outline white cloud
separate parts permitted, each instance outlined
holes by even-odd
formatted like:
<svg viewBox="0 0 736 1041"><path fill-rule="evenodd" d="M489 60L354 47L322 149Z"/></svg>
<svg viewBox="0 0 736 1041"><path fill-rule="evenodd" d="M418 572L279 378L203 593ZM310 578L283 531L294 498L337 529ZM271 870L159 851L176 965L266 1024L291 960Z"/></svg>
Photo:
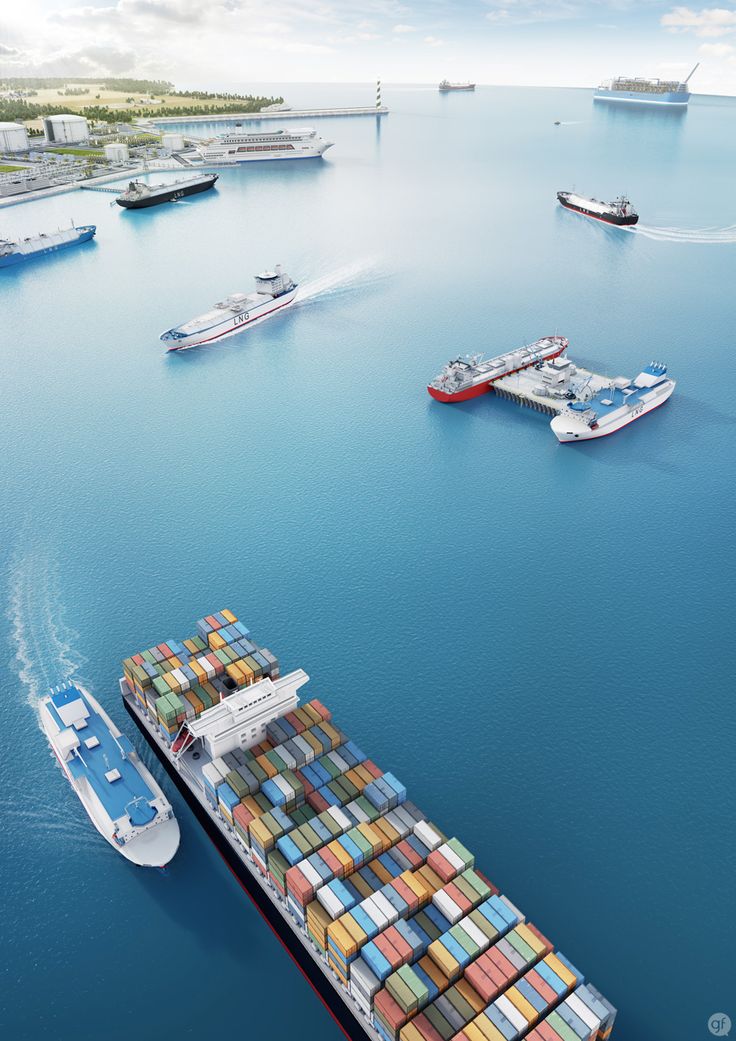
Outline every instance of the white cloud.
<svg viewBox="0 0 736 1041"><path fill-rule="evenodd" d="M736 31L736 10L719 8L705 8L697 12L687 7L679 6L662 16L661 23L664 27L673 32L691 32L700 37L717 37L730 34Z"/></svg>
<svg viewBox="0 0 736 1041"><path fill-rule="evenodd" d="M444 45L444 41L441 39L431 35L423 37L423 42L427 45L433 47L438 47Z"/></svg>
<svg viewBox="0 0 736 1041"><path fill-rule="evenodd" d="M516 24L520 25L564 20L576 17L582 13L582 5L574 0L487 0L488 4L492 9L486 13L486 18L493 23Z"/></svg>
<svg viewBox="0 0 736 1041"><path fill-rule="evenodd" d="M411 25L405 24L398 24L393 27L393 33L401 34L412 33L416 31L415 27Z"/></svg>
<svg viewBox="0 0 736 1041"><path fill-rule="evenodd" d="M726 57L732 54L736 53L736 48L732 45L724 43L717 43L713 44L703 44L699 46L698 53L702 55L718 58Z"/></svg>

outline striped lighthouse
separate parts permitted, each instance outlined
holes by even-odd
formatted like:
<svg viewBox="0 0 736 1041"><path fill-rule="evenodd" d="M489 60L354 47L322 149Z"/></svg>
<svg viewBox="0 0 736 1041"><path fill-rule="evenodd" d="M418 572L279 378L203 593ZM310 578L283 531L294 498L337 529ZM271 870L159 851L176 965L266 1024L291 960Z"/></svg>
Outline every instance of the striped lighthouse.
<svg viewBox="0 0 736 1041"><path fill-rule="evenodd" d="M381 94L381 80L377 80L376 97L376 110L380 111L382 107Z"/></svg>

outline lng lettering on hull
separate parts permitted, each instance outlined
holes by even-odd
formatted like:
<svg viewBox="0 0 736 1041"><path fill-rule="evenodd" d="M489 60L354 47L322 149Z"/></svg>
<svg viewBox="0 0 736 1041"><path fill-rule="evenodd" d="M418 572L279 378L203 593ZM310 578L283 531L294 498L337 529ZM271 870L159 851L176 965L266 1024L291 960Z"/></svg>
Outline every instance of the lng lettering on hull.
<svg viewBox="0 0 736 1041"><path fill-rule="evenodd" d="M438 375L427 387L428 393L436 400L443 402L462 402L488 392L495 380L558 356L568 348L568 341L564 336L555 335L546 337L506 354L484 361L481 354L458 358L448 363Z"/></svg>
<svg viewBox="0 0 736 1041"><path fill-rule="evenodd" d="M561 443L599 438L611 434L665 403L674 391L676 384L667 374L667 368L663 363L652 362L633 381L620 377L610 381L607 386L596 391L593 395L569 402L566 406L550 423L551 428Z"/></svg>
<svg viewBox="0 0 736 1041"><path fill-rule="evenodd" d="M121 733L94 697L82 687L70 684L54 690L41 701L40 712L42 726L53 752L96 829L126 859L140 866L164 866L172 859L179 846L179 828L168 800L126 736Z"/></svg>
<svg viewBox="0 0 736 1041"><path fill-rule="evenodd" d="M169 351L178 351L223 339L264 320L291 305L297 296L298 285L277 265L274 271L266 271L255 277L256 291L250 294L236 293L215 304L211 310L163 333L160 338Z"/></svg>
<svg viewBox="0 0 736 1041"><path fill-rule="evenodd" d="M197 148L204 163L235 164L252 161L320 158L333 143L322 139L313 128L252 132L247 132L238 128L211 141L201 143Z"/></svg>

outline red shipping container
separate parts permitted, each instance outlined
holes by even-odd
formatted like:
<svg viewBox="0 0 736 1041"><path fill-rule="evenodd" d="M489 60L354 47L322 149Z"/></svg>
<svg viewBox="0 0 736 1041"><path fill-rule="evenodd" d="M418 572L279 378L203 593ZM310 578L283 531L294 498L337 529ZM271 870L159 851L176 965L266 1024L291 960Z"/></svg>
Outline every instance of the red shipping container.
<svg viewBox="0 0 736 1041"><path fill-rule="evenodd" d="M460 908L464 915L468 913L473 909L473 905L456 885L452 882L445 885L444 889L446 893Z"/></svg>
<svg viewBox="0 0 736 1041"><path fill-rule="evenodd" d="M418 852L404 839L395 846L396 850L402 854L410 863L413 869L418 867L423 863L422 858Z"/></svg>
<svg viewBox="0 0 736 1041"><path fill-rule="evenodd" d="M499 989L498 985L485 971L480 965L478 960L468 966L465 970L465 977L473 987L486 1004L490 1004L498 993Z"/></svg>
<svg viewBox="0 0 736 1041"><path fill-rule="evenodd" d="M374 779L381 777L383 775L383 771L370 759L365 759L361 765L363 766Z"/></svg>
<svg viewBox="0 0 736 1041"><path fill-rule="evenodd" d="M539 1023L535 1029L542 1041L560 1041L560 1037L554 1029L550 1025L543 1021L544 1022Z"/></svg>
<svg viewBox="0 0 736 1041"><path fill-rule="evenodd" d="M376 936L373 942L382 955L386 958L393 970L399 969L403 963L402 957L390 941L389 941L384 933Z"/></svg>
<svg viewBox="0 0 736 1041"><path fill-rule="evenodd" d="M414 1026L418 1029L425 1041L445 1041L436 1029L432 1025L422 1012L412 1021Z"/></svg>
<svg viewBox="0 0 736 1041"><path fill-rule="evenodd" d="M393 879L392 887L399 897L405 900L409 906L409 910L413 913L419 909L420 899L417 895L401 878Z"/></svg>
<svg viewBox="0 0 736 1041"><path fill-rule="evenodd" d="M334 873L338 877L343 870L343 866L336 856L328 848L324 847L320 851L320 856L328 869Z"/></svg>
<svg viewBox="0 0 736 1041"><path fill-rule="evenodd" d="M310 706L314 708L321 716L323 721L330 722L332 718L332 714L316 697L309 702Z"/></svg>
<svg viewBox="0 0 736 1041"><path fill-rule="evenodd" d="M395 926L391 926L383 935L389 941L391 945L396 951L401 959L401 963L405 963L411 959L413 954L412 949L405 939L401 935Z"/></svg>
<svg viewBox="0 0 736 1041"><path fill-rule="evenodd" d="M491 949L488 953L488 957L490 961L503 975L506 980L510 980L514 979L519 975L519 971L502 953L495 949Z"/></svg>
<svg viewBox="0 0 736 1041"><path fill-rule="evenodd" d="M410 1017L404 1012L390 994L385 987L376 993L374 1001L374 1007L392 1028L395 1031L405 1024Z"/></svg>
<svg viewBox="0 0 736 1041"><path fill-rule="evenodd" d="M221 629L221 623L212 615L210 616L206 616L204 620L211 626L214 631Z"/></svg>
<svg viewBox="0 0 736 1041"><path fill-rule="evenodd" d="M452 865L436 850L430 853L427 859L427 863L445 883L449 882L455 877L457 873Z"/></svg>
<svg viewBox="0 0 736 1041"><path fill-rule="evenodd" d="M323 796L319 792L312 790L306 794L306 802L318 813L322 812L328 809L329 805Z"/></svg>
<svg viewBox="0 0 736 1041"><path fill-rule="evenodd" d="M306 728L305 726L292 711L284 715L284 719L290 723L293 728L297 731L297 734L301 734Z"/></svg>
<svg viewBox="0 0 736 1041"><path fill-rule="evenodd" d="M314 888L297 866L288 869L285 876L288 890L302 907L303 907L314 898Z"/></svg>
<svg viewBox="0 0 736 1041"><path fill-rule="evenodd" d="M536 970L532 969L524 977L543 999L549 1004L555 1003L557 997L555 992Z"/></svg>

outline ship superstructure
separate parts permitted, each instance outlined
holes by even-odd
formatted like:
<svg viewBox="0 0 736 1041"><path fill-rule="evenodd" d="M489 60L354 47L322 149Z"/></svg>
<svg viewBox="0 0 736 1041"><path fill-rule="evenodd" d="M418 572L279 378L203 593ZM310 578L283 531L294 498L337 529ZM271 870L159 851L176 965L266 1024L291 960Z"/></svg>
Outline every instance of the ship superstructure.
<svg viewBox="0 0 736 1041"><path fill-rule="evenodd" d="M623 195L611 202L606 203L596 199L582 196L574 192L560 191L556 195L560 204L566 208L600 221L619 226L633 226L638 222L639 216L633 208L629 200Z"/></svg>
<svg viewBox="0 0 736 1041"><path fill-rule="evenodd" d="M204 163L237 164L251 161L319 158L334 144L321 138L314 129L310 128L247 132L237 128L232 131L196 146Z"/></svg>
<svg viewBox="0 0 736 1041"><path fill-rule="evenodd" d="M96 232L96 226L92 225L82 226L73 226L67 229L60 229L54 232L43 233L16 241L0 239L0 267L9 266L91 240Z"/></svg>
<svg viewBox="0 0 736 1041"><path fill-rule="evenodd" d="M240 883L349 1038L355 1041L518 1041L608 1041L617 1010L485 874L459 838L449 836L408 798L405 787L392 772L383 770L335 725L330 710L316 698L300 705L298 693L309 678L300 668L281 676L276 658L260 647L232 613L224 610L199 621L196 635L172 647L172 640L125 660L121 689L125 706Z"/></svg>
<svg viewBox="0 0 736 1041"><path fill-rule="evenodd" d="M214 305L212 309L163 333L160 338L169 351L178 351L228 337L262 321L292 304L297 296L298 285L277 265L274 271L266 271L255 277L256 288L254 293L235 293Z"/></svg>
<svg viewBox="0 0 736 1041"><path fill-rule="evenodd" d="M42 700L40 706L41 723L50 745L62 769L98 832L126 859L140 866L164 866L173 858L179 846L179 829L171 805L130 741L115 725L96 699L80 685L69 684L57 688Z"/></svg>
<svg viewBox="0 0 736 1041"><path fill-rule="evenodd" d="M619 77L601 84L595 91L594 100L603 101L654 104L685 107L691 98L688 83L698 67L698 62L684 81L671 81L630 77Z"/></svg>
<svg viewBox="0 0 736 1041"><path fill-rule="evenodd" d="M488 392L495 380L534 365L545 360L555 358L564 352L569 342L564 336L555 335L543 338L531 344L484 361L481 353L450 361L427 387L428 393L436 400L443 402L461 402Z"/></svg>

